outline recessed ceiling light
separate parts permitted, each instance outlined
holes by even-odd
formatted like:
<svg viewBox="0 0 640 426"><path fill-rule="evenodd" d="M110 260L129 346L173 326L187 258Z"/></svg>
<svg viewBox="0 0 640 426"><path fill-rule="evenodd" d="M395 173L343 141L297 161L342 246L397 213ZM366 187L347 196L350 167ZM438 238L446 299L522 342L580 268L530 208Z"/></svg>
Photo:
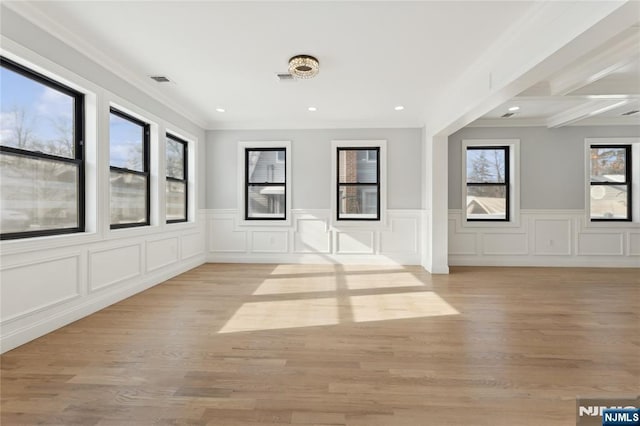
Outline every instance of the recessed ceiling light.
<svg viewBox="0 0 640 426"><path fill-rule="evenodd" d="M394 109L397 111L401 111L404 110L404 106L400 105L397 106L396 105Z"/></svg>
<svg viewBox="0 0 640 426"><path fill-rule="evenodd" d="M308 107L308 111L313 112L317 111L317 108L313 106L309 106L311 107Z"/></svg>
<svg viewBox="0 0 640 426"><path fill-rule="evenodd" d="M225 109L223 108L216 108L216 111L220 113L224 113L225 111Z"/></svg>
<svg viewBox="0 0 640 426"><path fill-rule="evenodd" d="M514 112L512 111L517 111L521 108L517 106L513 106L513 107L508 108L508 110Z"/></svg>

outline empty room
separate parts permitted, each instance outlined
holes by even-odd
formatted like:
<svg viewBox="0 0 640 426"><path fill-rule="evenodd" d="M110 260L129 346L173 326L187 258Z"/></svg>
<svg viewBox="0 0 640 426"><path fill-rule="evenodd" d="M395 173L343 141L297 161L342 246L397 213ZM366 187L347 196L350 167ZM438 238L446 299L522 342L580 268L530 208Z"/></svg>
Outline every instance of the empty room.
<svg viewBox="0 0 640 426"><path fill-rule="evenodd" d="M640 425L640 1L4 1L0 12L0 425L146 425L539 426Z"/></svg>

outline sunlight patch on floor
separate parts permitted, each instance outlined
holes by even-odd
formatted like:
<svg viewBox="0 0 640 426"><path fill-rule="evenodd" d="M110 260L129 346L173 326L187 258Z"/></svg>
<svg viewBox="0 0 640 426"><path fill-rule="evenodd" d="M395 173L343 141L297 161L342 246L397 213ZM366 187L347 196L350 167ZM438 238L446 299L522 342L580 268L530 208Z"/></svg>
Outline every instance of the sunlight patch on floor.
<svg viewBox="0 0 640 426"><path fill-rule="evenodd" d="M254 291L253 295L267 295L300 293L336 291L336 282L334 277L318 277L301 279L296 277L292 278L273 278L267 279Z"/></svg>
<svg viewBox="0 0 640 426"><path fill-rule="evenodd" d="M243 304L219 332L226 333L333 325L340 324L340 310L346 307L355 322L369 322L460 314L458 311L433 292L404 292L404 293L352 296L341 298L339 303L338 298L309 298L293 300L253 302Z"/></svg>
<svg viewBox="0 0 640 426"><path fill-rule="evenodd" d="M432 292L411 292L403 293L374 295L354 296L349 297L355 322L364 322L414 318L438 316L459 314L459 312L436 294Z"/></svg>
<svg viewBox="0 0 640 426"><path fill-rule="evenodd" d="M318 298L312 299L256 302L246 303L242 305L220 331L220 333L226 333L263 330L330 325L338 324L338 307L336 298Z"/></svg>
<svg viewBox="0 0 640 426"><path fill-rule="evenodd" d="M391 272L387 273L360 275L357 274L344 276L348 289L352 290L375 289L401 287L424 287L424 283L417 278L413 274L406 272Z"/></svg>

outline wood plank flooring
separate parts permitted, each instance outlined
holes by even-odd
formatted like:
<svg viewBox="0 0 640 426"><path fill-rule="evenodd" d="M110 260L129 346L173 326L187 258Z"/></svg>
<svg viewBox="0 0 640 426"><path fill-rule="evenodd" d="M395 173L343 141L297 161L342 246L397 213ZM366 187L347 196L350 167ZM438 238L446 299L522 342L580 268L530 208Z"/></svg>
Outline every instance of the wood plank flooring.
<svg viewBox="0 0 640 426"><path fill-rule="evenodd" d="M575 397L629 395L640 393L640 273L638 269L505 268L453 268L450 276L431 276L418 267L339 266L335 265L250 265L206 264L1 356L1 425L55 424L60 425L338 425L349 426L495 425L575 426Z"/></svg>

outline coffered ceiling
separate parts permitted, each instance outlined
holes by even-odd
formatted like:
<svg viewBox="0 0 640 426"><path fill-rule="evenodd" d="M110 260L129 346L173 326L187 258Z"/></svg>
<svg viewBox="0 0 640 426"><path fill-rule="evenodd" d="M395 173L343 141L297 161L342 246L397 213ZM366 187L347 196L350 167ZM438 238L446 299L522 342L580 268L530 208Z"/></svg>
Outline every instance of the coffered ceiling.
<svg viewBox="0 0 640 426"><path fill-rule="evenodd" d="M479 127L490 126L545 126L551 128L573 125L640 125L640 27L635 26L622 33L616 38L605 43L576 61L570 66L527 89L514 98L494 109L470 125Z"/></svg>

